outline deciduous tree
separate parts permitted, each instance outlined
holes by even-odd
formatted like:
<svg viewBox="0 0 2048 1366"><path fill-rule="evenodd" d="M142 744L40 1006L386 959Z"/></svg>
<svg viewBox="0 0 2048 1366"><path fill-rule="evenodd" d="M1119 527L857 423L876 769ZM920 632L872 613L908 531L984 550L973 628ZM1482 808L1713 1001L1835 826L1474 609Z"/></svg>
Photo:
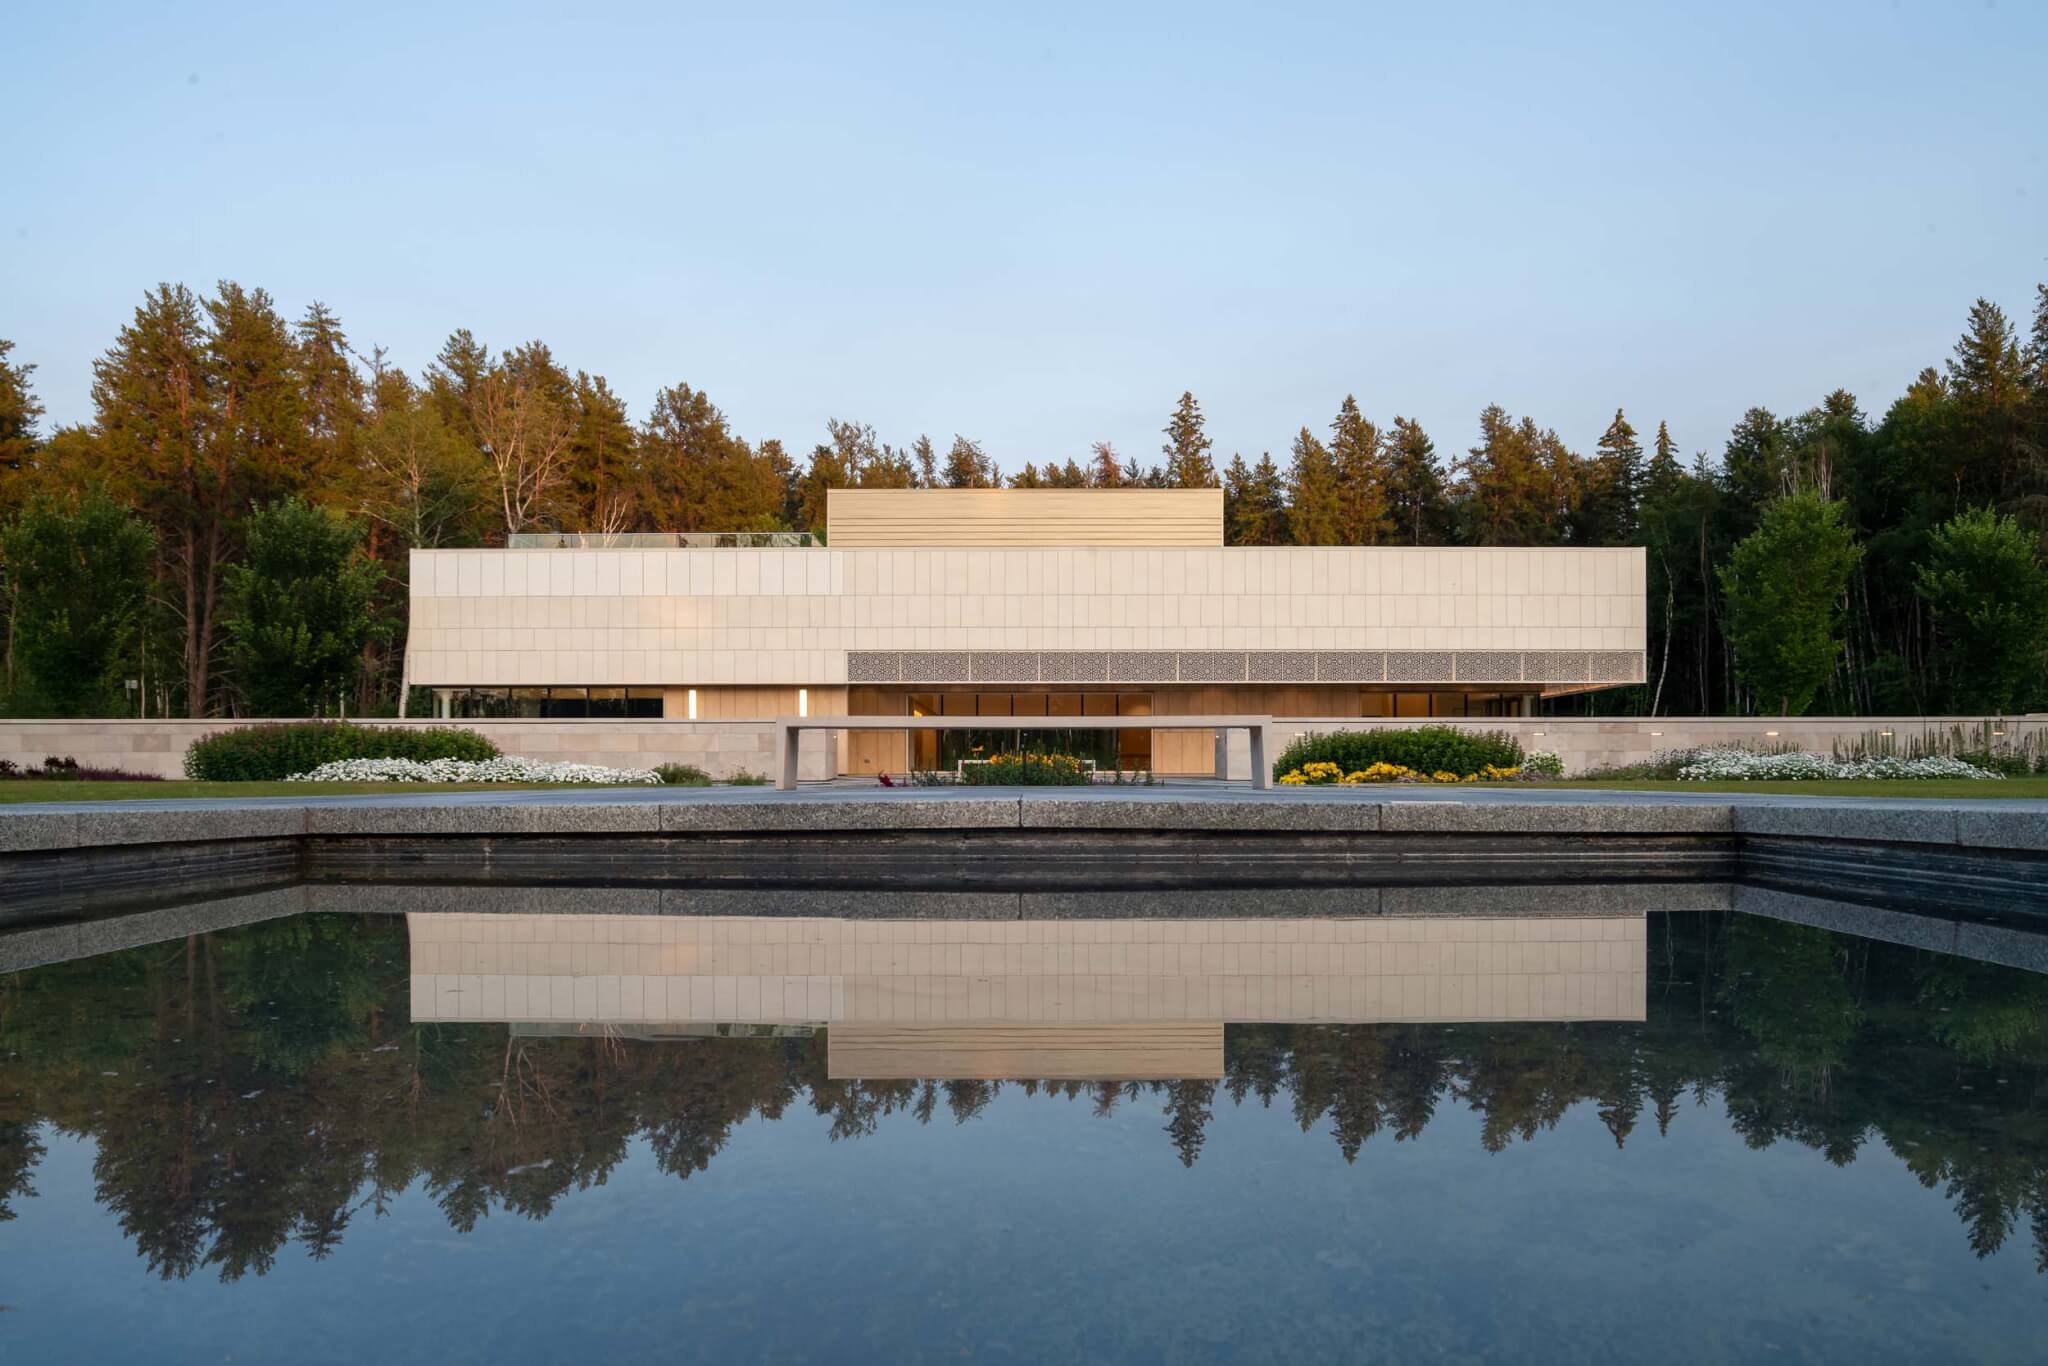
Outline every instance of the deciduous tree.
<svg viewBox="0 0 2048 1366"><path fill-rule="evenodd" d="M1809 492L1791 495L1767 505L1757 531L1735 546L1731 562L1720 571L1737 674L1765 705L1786 716L1803 714L1835 666L1841 652L1843 594L1861 551L1844 521L1842 505Z"/></svg>

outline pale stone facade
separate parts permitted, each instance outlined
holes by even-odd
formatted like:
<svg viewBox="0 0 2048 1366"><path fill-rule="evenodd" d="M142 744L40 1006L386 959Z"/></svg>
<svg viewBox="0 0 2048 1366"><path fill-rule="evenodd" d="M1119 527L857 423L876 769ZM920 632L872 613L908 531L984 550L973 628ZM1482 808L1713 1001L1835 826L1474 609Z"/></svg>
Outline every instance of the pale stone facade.
<svg viewBox="0 0 2048 1366"><path fill-rule="evenodd" d="M1100 682L1258 681L1261 663L1279 670L1262 681L1457 683L1455 654L1469 654L1481 680L1564 687L1641 681L1645 640L1645 567L1640 549L1154 548L1075 547L818 549L605 550L432 550L412 552L410 645L413 682L428 687L834 685L865 681L976 682L976 660L922 658L907 670L901 656L986 656L998 682L1048 681L1047 668L1097 667L1069 656L1103 654Z"/></svg>

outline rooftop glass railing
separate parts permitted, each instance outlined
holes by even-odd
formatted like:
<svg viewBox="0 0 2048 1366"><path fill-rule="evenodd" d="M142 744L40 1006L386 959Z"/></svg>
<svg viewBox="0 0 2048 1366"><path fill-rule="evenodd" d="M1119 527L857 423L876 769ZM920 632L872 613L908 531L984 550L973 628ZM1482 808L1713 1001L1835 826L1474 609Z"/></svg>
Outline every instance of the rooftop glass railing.
<svg viewBox="0 0 2048 1366"><path fill-rule="evenodd" d="M588 549L803 548L821 544L810 532L738 532L513 533L506 538L506 549Z"/></svg>

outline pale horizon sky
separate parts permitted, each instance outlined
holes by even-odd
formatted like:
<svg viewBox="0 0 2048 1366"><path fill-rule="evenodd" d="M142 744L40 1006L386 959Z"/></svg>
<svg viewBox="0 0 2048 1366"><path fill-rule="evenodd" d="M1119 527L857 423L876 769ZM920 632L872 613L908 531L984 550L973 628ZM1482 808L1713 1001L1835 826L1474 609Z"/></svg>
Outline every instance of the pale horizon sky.
<svg viewBox="0 0 2048 1366"><path fill-rule="evenodd" d="M339 312L353 343L417 374L457 326L499 349L538 337L568 366L605 375L640 419L658 387L683 381L709 393L742 436L808 452L831 416L872 423L885 441L975 436L1005 468L1084 457L1098 439L1149 465L1182 389L1201 400L1220 467L1234 450L1281 460L1300 425L1323 432L1347 391L1377 420L1420 418L1447 460L1473 442L1480 407L1495 401L1589 451L1619 405L1646 442L1664 418L1685 452L1719 453L1729 427L1752 404L1791 414L1846 386L1874 418L1953 345L1974 298L1991 297L2022 327L2048 267L2048 4L1896 4L1517 6L1031 6L434 6L43 5L20 13L0 108L16 131L0 216L0 324L56 425L90 418L90 366L157 281L265 287L289 318L317 299Z"/></svg>

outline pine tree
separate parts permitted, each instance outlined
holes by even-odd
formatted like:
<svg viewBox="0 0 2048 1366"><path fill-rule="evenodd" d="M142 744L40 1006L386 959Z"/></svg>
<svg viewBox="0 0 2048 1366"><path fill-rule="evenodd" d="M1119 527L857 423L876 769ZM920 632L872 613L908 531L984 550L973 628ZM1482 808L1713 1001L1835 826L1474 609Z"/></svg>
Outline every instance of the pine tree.
<svg viewBox="0 0 2048 1366"><path fill-rule="evenodd" d="M1594 465L1589 474L1580 539L1597 545L1625 545L1634 542L1643 475L1643 453L1633 428L1619 407L1611 423L1599 440Z"/></svg>
<svg viewBox="0 0 2048 1366"><path fill-rule="evenodd" d="M933 444L927 435L920 434L911 449L916 473L916 487L928 489L940 487L935 450Z"/></svg>
<svg viewBox="0 0 2048 1366"><path fill-rule="evenodd" d="M0 339L0 518L16 508L24 499L23 487L38 441L38 424L44 410L34 393L30 378L36 366L9 362L8 358L14 347L12 340Z"/></svg>
<svg viewBox="0 0 2048 1366"><path fill-rule="evenodd" d="M1450 535L1450 509L1433 442L1418 422L1397 416L1389 443L1388 508L1395 543L1417 546L1443 545Z"/></svg>
<svg viewBox="0 0 2048 1366"><path fill-rule="evenodd" d="M944 479L947 487L955 489L993 487L990 475L992 464L980 445L962 435L956 434L945 461Z"/></svg>
<svg viewBox="0 0 2048 1366"><path fill-rule="evenodd" d="M637 439L624 402L610 390L604 378L576 372L572 397L574 421L566 452L564 505L560 522L566 529L612 535L639 528L645 494L643 472L639 469Z"/></svg>
<svg viewBox="0 0 2048 1366"><path fill-rule="evenodd" d="M1014 489L1037 489L1045 486L1034 464L1028 460L1019 472L1010 477L1009 486Z"/></svg>
<svg viewBox="0 0 2048 1366"><path fill-rule="evenodd" d="M1291 542L1296 545L1334 545L1343 543L1342 504L1334 462L1324 444L1305 427L1299 431L1292 448L1287 525Z"/></svg>
<svg viewBox="0 0 2048 1366"><path fill-rule="evenodd" d="M1375 545L1382 542L1390 532L1388 475L1380 430L1362 415L1354 396L1347 395L1332 423L1330 449L1337 480L1342 544Z"/></svg>
<svg viewBox="0 0 2048 1366"><path fill-rule="evenodd" d="M1126 481L1123 467L1111 442L1101 441L1093 443L1089 474L1091 487L1114 488L1122 486Z"/></svg>
<svg viewBox="0 0 2048 1366"><path fill-rule="evenodd" d="M1490 405L1480 413L1481 440L1457 466L1462 479L1458 493L1458 513L1466 541L1475 545L1502 546L1553 544L1561 537L1554 517L1563 491L1559 489L1554 457L1563 449L1552 434L1548 442L1529 417L1516 422L1498 405Z"/></svg>
<svg viewBox="0 0 2048 1366"><path fill-rule="evenodd" d="M1668 431L1668 422L1660 420L1653 446L1653 454L1645 478L1645 497L1655 490L1668 487L1683 471L1677 455L1677 444Z"/></svg>
<svg viewBox="0 0 2048 1366"><path fill-rule="evenodd" d="M1749 409L1731 432L1722 458L1722 480L1728 495L1727 506L1736 540L1755 528L1764 505L1785 490L1784 426L1767 408L1755 407Z"/></svg>
<svg viewBox="0 0 2048 1366"><path fill-rule="evenodd" d="M305 487L316 496L331 498L340 492L357 466L356 439L366 420L366 388L356 368L340 320L325 305L315 301L293 327L311 464Z"/></svg>
<svg viewBox="0 0 2048 1366"><path fill-rule="evenodd" d="M1184 392L1167 426L1162 429L1167 439L1161 450L1166 457L1165 476L1169 486L1180 488L1208 488L1217 486L1218 480L1210 455L1213 444L1204 432L1204 420L1198 404L1191 392Z"/></svg>
<svg viewBox="0 0 2048 1366"><path fill-rule="evenodd" d="M1281 476L1269 453L1264 453L1256 467L1247 467L1241 455L1233 455L1225 480L1226 505L1225 536L1227 545L1264 546L1281 544L1283 540L1285 505Z"/></svg>

